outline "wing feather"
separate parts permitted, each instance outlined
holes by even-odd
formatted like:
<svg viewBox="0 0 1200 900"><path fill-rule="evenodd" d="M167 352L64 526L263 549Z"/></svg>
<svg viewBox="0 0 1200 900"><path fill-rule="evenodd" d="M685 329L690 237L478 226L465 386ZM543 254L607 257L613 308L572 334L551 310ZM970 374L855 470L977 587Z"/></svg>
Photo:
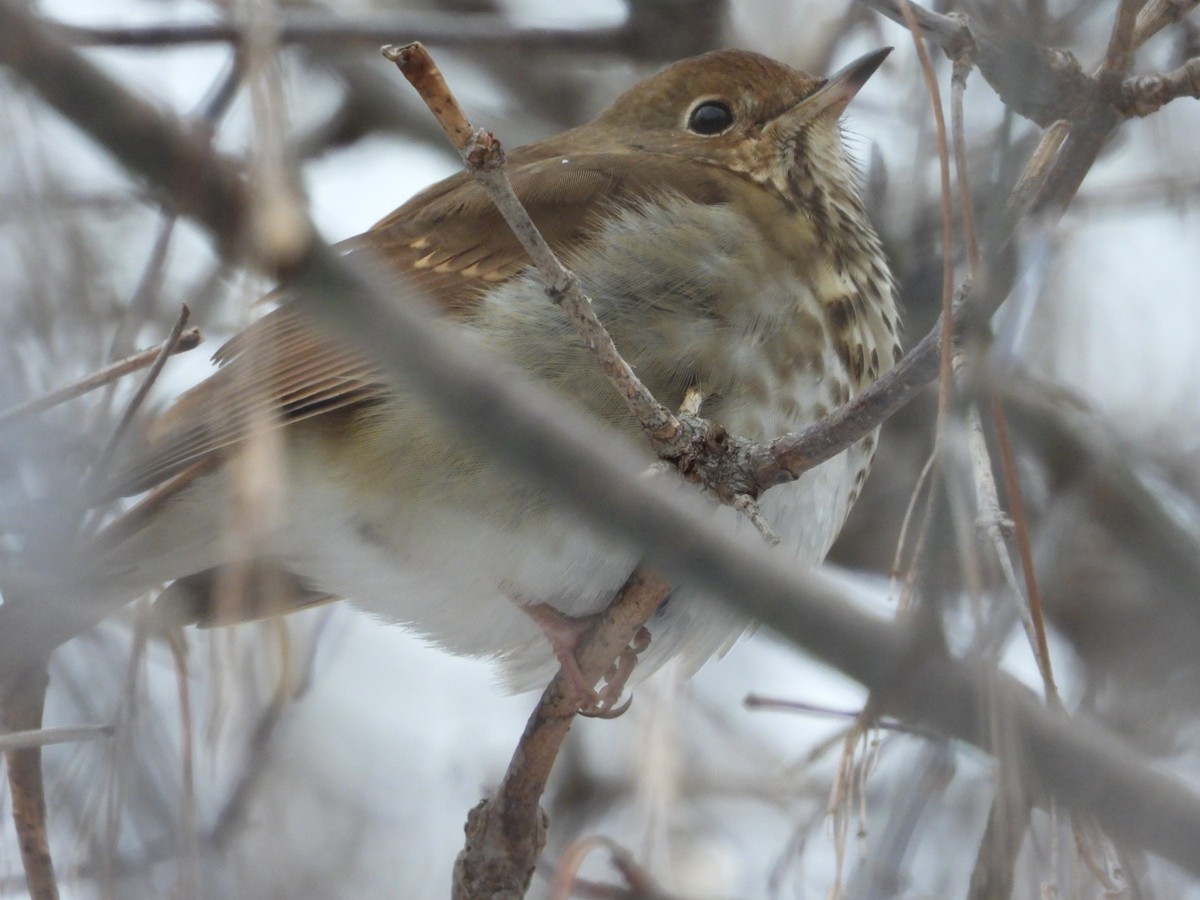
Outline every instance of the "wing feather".
<svg viewBox="0 0 1200 900"><path fill-rule="evenodd" d="M150 452L114 480L112 495L139 493L191 466L240 443L265 409L269 420L282 425L379 399L388 390L387 381L373 364L341 345L285 300L282 304L224 344L213 357L221 369L182 396L152 427ZM435 299L446 316L467 317L487 289L518 274L529 265L526 254L482 189L465 173L442 181L409 201L365 233L340 245L349 254L372 253L395 271L397 301L418 292ZM619 157L629 152L622 148L566 157L558 140L551 140L513 153L509 173L517 193L555 252L569 259L596 229L600 219L618 204L670 190L706 203L723 202L728 196L713 186L722 184L704 164L641 152L635 168Z"/></svg>

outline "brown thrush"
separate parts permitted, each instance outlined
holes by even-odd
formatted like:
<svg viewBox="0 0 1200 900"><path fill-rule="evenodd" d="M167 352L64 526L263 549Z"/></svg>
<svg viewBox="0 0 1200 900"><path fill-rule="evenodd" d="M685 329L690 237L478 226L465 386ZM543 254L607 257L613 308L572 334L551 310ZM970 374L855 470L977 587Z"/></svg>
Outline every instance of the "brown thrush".
<svg viewBox="0 0 1200 900"><path fill-rule="evenodd" d="M887 263L858 196L856 172L843 147L838 117L889 51L867 54L828 80L814 77L748 51L720 51L681 61L628 91L595 121L511 153L510 176L534 221L579 277L620 350L661 402L677 408L690 385L702 390L704 415L743 437L768 438L804 427L862 390L899 356L897 313ZM271 571L285 607L324 596L346 597L456 653L497 658L514 689L545 684L558 663L542 632L561 634L547 619L566 621L602 610L638 560L637 550L604 540L557 506L553 497L493 466L484 453L450 431L413 393L384 381L370 362L335 344L286 302L217 351L221 370L183 396L154 427L150 450L121 480L126 493L169 485L112 530L107 556L130 588L178 578L177 599L213 582L213 572L252 566ZM413 284L433 298L456 336L507 358L640 445L640 431L541 285L520 246L482 191L463 173L423 191L345 248L374 254L399 272L397 302ZM860 490L873 454L874 436L764 497L763 510L783 540L780 550L807 567L822 560ZM746 623L703 597L680 589L647 624L653 639L638 668L644 674L678 652L691 670L735 639ZM270 515L254 505L254 486L266 475L281 487ZM280 452L262 467L239 465L265 440ZM257 529L238 531L239 510L259 516ZM722 509L732 528L744 526L731 510Z"/></svg>

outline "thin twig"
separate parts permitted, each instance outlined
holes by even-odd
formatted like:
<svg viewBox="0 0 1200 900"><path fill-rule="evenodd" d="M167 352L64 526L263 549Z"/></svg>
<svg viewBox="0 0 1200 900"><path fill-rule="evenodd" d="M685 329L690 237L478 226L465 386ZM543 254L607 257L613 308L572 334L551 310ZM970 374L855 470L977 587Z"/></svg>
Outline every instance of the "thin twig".
<svg viewBox="0 0 1200 900"><path fill-rule="evenodd" d="M178 892L181 898L198 894L199 876L199 851L195 773L195 740L191 690L187 656L187 644L181 629L173 629L166 638L172 656L179 706L181 795L180 799L179 834L180 858ZM145 626L148 617L139 621Z"/></svg>
<svg viewBox="0 0 1200 900"><path fill-rule="evenodd" d="M101 387L126 375L152 364L170 344L165 342L155 347L143 350L68 385L0 413L0 425L15 419L39 413ZM170 355L191 351L203 341L199 328L192 328L181 332L178 339L169 351Z"/></svg>
<svg viewBox="0 0 1200 900"><path fill-rule="evenodd" d="M917 528L917 533L911 553L907 572L900 587L897 597L898 608L903 611L909 607L915 591L915 581L927 534L930 511L937 487L931 478L936 459L932 452L927 455L916 480L910 492L895 543L895 550L889 572L889 597L896 589L896 584L905 568L904 553L909 544L908 536L917 516L917 506L923 496L926 501L920 514L921 518Z"/></svg>
<svg viewBox="0 0 1200 900"><path fill-rule="evenodd" d="M607 896L624 896L641 900L672 900L659 889L650 876L635 860L629 851L610 838L594 836L573 842L563 852L555 868L549 891L550 900L568 900L572 897L580 896L578 873L587 857L597 850L608 850L612 864L625 879L626 884L619 895L610 892Z"/></svg>
<svg viewBox="0 0 1200 900"><path fill-rule="evenodd" d="M1152 82L1114 82L1112 76L1123 71L1133 53L1159 30L1184 18L1200 0L1151 0L1137 15L1129 35L1131 2L1124 0L1112 32L1104 64L1090 77L1069 53L1051 50L1012 36L997 36L974 29L963 19L940 16L905 0L860 0L897 22L916 20L925 33L938 42L953 59L966 47L974 48L982 75L1010 107L1050 128L1010 198L1004 231L1009 234L1028 209L1058 217L1071 201L1108 137L1125 117L1153 111L1157 95L1165 102L1176 97L1197 96L1197 68L1188 64ZM912 10L906 21L904 9Z"/></svg>
<svg viewBox="0 0 1200 900"><path fill-rule="evenodd" d="M491 132L473 127L423 44L382 47L383 56L394 62L423 99L472 174L504 218L538 270L550 301L560 306L600 368L638 422L659 457L674 462L685 476L697 481L715 497L747 516L768 543L778 543L778 538L759 509L754 492L732 487L721 467L710 463L746 441L725 439L725 431L696 416L676 417L665 405L659 402L627 363L596 313L577 276L558 259L518 198L505 171L505 153L499 140Z"/></svg>
<svg viewBox="0 0 1200 900"><path fill-rule="evenodd" d="M524 896L545 841L546 819L539 805L552 767L578 710L578 698L561 670L544 692L525 729L503 779L495 794L471 810L466 827L467 841L455 864L453 896L458 900L504 895ZM576 657L580 671L590 684L598 680L634 640L641 628L670 592L671 583L641 565L636 568L598 622L582 638Z"/></svg>
<svg viewBox="0 0 1200 900"><path fill-rule="evenodd" d="M81 726L48 728L4 734L0 736L0 752L4 752L32 747L48 746L54 744L79 742L111 736L113 732L113 726L109 725Z"/></svg>
<svg viewBox="0 0 1200 900"><path fill-rule="evenodd" d="M1047 638L1044 612L1034 567L1028 517L1025 512L1007 420L1002 403L997 398L992 401L992 412L1006 493L1013 522L1018 554L1021 563L1030 615L1034 629L1035 640L1034 651L1038 667L1045 686L1047 702L1061 712L1064 708L1057 689Z"/></svg>
<svg viewBox="0 0 1200 900"><path fill-rule="evenodd" d="M679 420L655 398L621 356L613 340L596 315L590 298L584 293L576 275L562 264L523 208L504 170L505 156L501 144L492 133L472 126L426 48L417 42L400 47L385 46L381 52L396 65L426 103L471 172L507 222L539 272L551 301L561 306L605 374L662 455L669 455L681 449L679 441L686 436Z"/></svg>
<svg viewBox="0 0 1200 900"><path fill-rule="evenodd" d="M1072 124L1064 120L1055 123L1047 129L1027 161L1023 170L1006 200L1003 230L1004 234L1012 234L1020 221L1024 219L1038 198L1045 190L1059 152L1071 132Z"/></svg>
<svg viewBox="0 0 1200 900"><path fill-rule="evenodd" d="M953 60L951 104L952 142L954 150L955 169L968 264L968 274L973 282L981 277L981 255L972 201L973 197L967 154L964 120L964 97L967 79L972 67L969 57L965 51Z"/></svg>
<svg viewBox="0 0 1200 900"><path fill-rule="evenodd" d="M406 12L332 16L327 13L289 11L281 14L278 35L280 42L290 44L345 46L359 43L376 46L402 35L440 46L537 50L610 52L619 46L623 29L576 29L530 28L514 25L508 16L482 14L466 16L454 14ZM147 26L57 26L72 43L88 46L111 46L149 49L203 43L241 43L245 38L244 31L236 22L220 22L159 24Z"/></svg>
<svg viewBox="0 0 1200 900"><path fill-rule="evenodd" d="M1200 4L1200 0L1150 0L1138 13L1132 40L1132 49L1137 50L1162 29L1183 20Z"/></svg>
<svg viewBox="0 0 1200 900"><path fill-rule="evenodd" d="M1071 203L1108 139L1122 120L1122 116L1110 106L1098 107L1091 116L1073 124L1067 137L1057 155L1030 210L1034 216L1044 216L1056 221Z"/></svg>
<svg viewBox="0 0 1200 900"><path fill-rule="evenodd" d="M1114 20L1109 42L1105 54L1103 65L1104 69L1115 74L1124 74L1131 64L1138 15L1146 0L1119 0L1117 13Z"/></svg>
<svg viewBox="0 0 1200 900"><path fill-rule="evenodd" d="M179 217L169 202L162 203L158 230L148 260L124 315L113 336L109 349L108 358L130 352L128 347L140 327L152 318L153 307L161 292L169 252ZM195 132L201 140L211 145L218 122L228 110L236 94L241 75L240 53L235 53L223 72L210 87L189 117L195 124ZM112 396L111 391L106 397L106 407Z"/></svg>
<svg viewBox="0 0 1200 900"><path fill-rule="evenodd" d="M11 812L18 837L27 888L31 900L58 900L59 894L49 844L46 803L41 764L41 744L27 744L19 749L11 749L6 752L7 774L11 800ZM23 733L41 730L48 678L45 668L42 664L22 671L6 673L0 683L0 729L11 732Z"/></svg>
<svg viewBox="0 0 1200 900"><path fill-rule="evenodd" d="M1131 54L1160 29L1178 20L1197 5L1197 0L1152 0L1137 15L1131 39L1125 35L1128 28L1128 4L1124 2L1118 12L1104 61L1094 72L1092 80L1101 87L1105 104L1095 104L1089 112L1074 123L1055 158L1031 207L1032 212L1057 218L1071 202L1110 135L1129 114L1121 84L1113 82L1124 70L1109 67L1116 64L1128 64ZM1181 73L1181 77L1190 82L1191 73Z"/></svg>
<svg viewBox="0 0 1200 900"><path fill-rule="evenodd" d="M902 0L859 0L865 5L900 25L911 28L910 19L915 20L918 27L934 39L949 52L951 47L964 41L970 41L970 32L963 18L939 14L917 4L906 3ZM909 12L904 12L907 5Z"/></svg>
<svg viewBox="0 0 1200 900"><path fill-rule="evenodd" d="M1027 793L1009 784L1013 779L1001 777L990 808L985 830L980 842L970 880L966 900L1005 900L1012 897L1017 860L1029 825L1029 815L1033 807Z"/></svg>
<svg viewBox="0 0 1200 900"><path fill-rule="evenodd" d="M748 694L743 701L743 705L750 710L769 710L794 712L823 717L861 721L865 710L850 710L836 709L800 701L765 697L755 694ZM871 726L878 729L922 736L932 738L938 738L942 736L927 729L911 726L892 717L880 716L871 721Z"/></svg>
<svg viewBox="0 0 1200 900"><path fill-rule="evenodd" d="M98 458L93 470L93 482L98 483L105 473L121 439L179 341L186 327L190 312L186 304L182 304L174 326L153 360L142 382L126 406L121 417Z"/></svg>
<svg viewBox="0 0 1200 900"><path fill-rule="evenodd" d="M178 218L175 214L165 207L159 217L158 228L148 259L128 305L127 310L115 331L105 358L110 359L130 353L137 333L143 324L151 319L155 302L161 292L167 259ZM111 399L111 392L105 400Z"/></svg>
<svg viewBox="0 0 1200 900"><path fill-rule="evenodd" d="M944 426L952 388L954 267L953 193L952 189L946 123L936 76L915 12L909 0L899 0L900 10L911 33L925 79L934 118L939 160L942 236L941 246L942 262L941 325L938 408L939 430Z"/></svg>

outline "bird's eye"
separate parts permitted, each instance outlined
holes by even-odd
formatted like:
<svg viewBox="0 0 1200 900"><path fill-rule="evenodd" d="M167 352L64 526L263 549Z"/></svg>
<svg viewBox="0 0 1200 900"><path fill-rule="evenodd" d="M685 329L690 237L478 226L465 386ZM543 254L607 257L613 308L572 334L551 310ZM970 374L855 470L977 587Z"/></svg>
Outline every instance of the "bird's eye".
<svg viewBox="0 0 1200 900"><path fill-rule="evenodd" d="M707 136L718 135L729 129L734 124L734 115L729 105L722 101L716 100L706 100L695 107L689 115L687 126L689 130L697 134Z"/></svg>

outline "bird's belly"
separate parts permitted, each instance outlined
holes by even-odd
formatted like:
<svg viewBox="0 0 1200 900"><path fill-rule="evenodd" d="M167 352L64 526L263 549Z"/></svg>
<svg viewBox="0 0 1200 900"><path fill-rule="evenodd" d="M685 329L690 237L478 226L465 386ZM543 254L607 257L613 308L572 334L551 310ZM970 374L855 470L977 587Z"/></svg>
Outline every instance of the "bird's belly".
<svg viewBox="0 0 1200 900"><path fill-rule="evenodd" d="M309 581L390 622L402 624L449 651L463 655L493 657L512 664L528 657L553 669L550 650L535 622L521 609L528 603L547 602L566 615L583 615L602 609L636 563L635 554L599 537L564 514L548 512L516 529L500 527L469 506L423 512L419 519L399 515L384 522L364 518L338 484L330 483L292 497L286 565Z"/></svg>
<svg viewBox="0 0 1200 900"><path fill-rule="evenodd" d="M497 498L481 499L472 487L501 484L507 475L499 468L470 476L441 503L422 502L417 509L364 505L360 490L333 478L293 478L290 483L308 486L288 497L287 534L281 549L288 567L321 589L343 597L386 620L403 624L453 653L498 658L512 687L519 689L544 684L557 667L546 640L522 606L544 601L567 615L585 615L603 610L643 554L614 538L602 535L552 501L530 504L527 514L496 517L488 508ZM869 460L869 452L858 445L789 484L773 489L762 498L763 513L781 538L778 551L805 569L821 561L840 529ZM745 620L696 591L682 585L650 624L652 644L638 666L642 677L678 653L691 670L728 646L745 627ZM774 436L812 420L812 399L823 394L822 385L803 386L804 406L798 421L795 404L781 404L765 415L757 406L742 413L734 397L724 408L732 428ZM753 533L750 522L728 507L713 512L732 532ZM326 465L324 458L308 460L300 447L292 453L294 465ZM436 479L452 485L452 472ZM379 493L404 497L403 490Z"/></svg>

